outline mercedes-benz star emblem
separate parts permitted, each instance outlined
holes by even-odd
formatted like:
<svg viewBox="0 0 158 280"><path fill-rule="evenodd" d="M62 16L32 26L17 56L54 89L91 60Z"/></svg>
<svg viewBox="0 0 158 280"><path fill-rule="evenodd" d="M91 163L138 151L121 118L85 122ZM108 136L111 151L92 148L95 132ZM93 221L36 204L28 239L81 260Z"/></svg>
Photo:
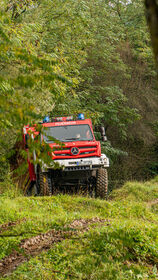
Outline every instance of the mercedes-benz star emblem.
<svg viewBox="0 0 158 280"><path fill-rule="evenodd" d="M71 154L76 155L80 154L79 153L79 149L77 147L73 147L71 150Z"/></svg>

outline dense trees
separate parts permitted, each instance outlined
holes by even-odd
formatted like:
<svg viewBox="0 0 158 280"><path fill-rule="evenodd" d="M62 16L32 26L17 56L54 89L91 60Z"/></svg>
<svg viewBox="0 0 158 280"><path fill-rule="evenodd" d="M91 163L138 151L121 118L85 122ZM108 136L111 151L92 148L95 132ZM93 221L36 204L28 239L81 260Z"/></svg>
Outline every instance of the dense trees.
<svg viewBox="0 0 158 280"><path fill-rule="evenodd" d="M1 92L0 99L0 114L1 136L1 166L6 166L6 158L8 155L9 151L13 149L13 145L17 140L17 136L21 134L21 129L24 124L38 118L38 115L47 110L53 105L53 100L51 96L55 98L56 86L56 82L60 86L68 81L65 77L60 75L56 65L58 64L57 60L50 55L42 51L42 48L38 48L35 43L38 39L38 34L40 31L40 26L23 21L20 17L21 13L18 8L19 8L26 12L27 3L26 7L21 6L19 1L11 1L10 4L5 6L5 1L1 11L1 24L0 29L1 41L0 52L1 50L0 63L0 88ZM29 7L32 11L32 3L31 1ZM45 98L46 102L43 99Z"/></svg>
<svg viewBox="0 0 158 280"><path fill-rule="evenodd" d="M143 4L141 0L124 1L114 0L108 1L100 0L96 1L66 0L23 1L17 0L3 1L0 5L0 35L1 39L0 52L0 100L1 152L0 159L3 173L6 162L6 158L13 149L14 144L21 133L22 124L40 119L47 113L55 114L72 113L83 111L90 115L96 125L101 122L105 124L107 134L112 145L108 142L105 148L114 162L113 172L114 176L118 177L115 166L120 166L122 178L134 177L142 177L150 174L153 169L155 173L157 168L155 160L157 153L149 147L156 147L156 137L154 133L156 125L157 99L157 89L154 65L148 32L144 14ZM137 159L133 162L132 172L129 173L128 166L132 156ZM121 151L128 151L129 157L125 158L118 157ZM141 171L139 175L136 171L138 160ZM127 166L124 171L124 161ZM143 153L140 157L140 150Z"/></svg>

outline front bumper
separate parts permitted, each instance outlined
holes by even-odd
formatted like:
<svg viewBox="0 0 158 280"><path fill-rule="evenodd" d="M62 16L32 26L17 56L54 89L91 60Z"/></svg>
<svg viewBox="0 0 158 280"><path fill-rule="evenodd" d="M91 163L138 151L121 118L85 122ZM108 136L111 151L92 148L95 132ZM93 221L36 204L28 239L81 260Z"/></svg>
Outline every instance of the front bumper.
<svg viewBox="0 0 158 280"><path fill-rule="evenodd" d="M74 159L70 159L54 160L54 162L56 162L61 166L64 171L69 171L86 170L90 170L97 169L100 167L109 167L109 160L106 156L105 154L101 154L101 157L92 157L82 158Z"/></svg>

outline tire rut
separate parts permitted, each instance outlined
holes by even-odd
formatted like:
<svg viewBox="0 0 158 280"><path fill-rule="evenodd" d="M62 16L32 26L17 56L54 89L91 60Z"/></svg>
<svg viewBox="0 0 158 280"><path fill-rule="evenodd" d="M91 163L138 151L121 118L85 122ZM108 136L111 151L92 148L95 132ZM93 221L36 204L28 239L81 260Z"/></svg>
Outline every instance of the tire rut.
<svg viewBox="0 0 158 280"><path fill-rule="evenodd" d="M17 225L22 223L22 222L26 221L25 217L24 219L18 220L19 221L10 222L3 224L0 225L0 233L1 233L8 230L13 227Z"/></svg>
<svg viewBox="0 0 158 280"><path fill-rule="evenodd" d="M158 204L158 199L156 199L147 203L148 206L152 206Z"/></svg>
<svg viewBox="0 0 158 280"><path fill-rule="evenodd" d="M52 245L57 243L60 242L65 239L69 239L81 233L88 231L90 226L96 227L99 224L106 225L106 226L110 225L109 220L105 219L101 219L96 217L97 218L87 219L82 219L74 220L71 224L63 226L65 230L57 230L53 229L49 231L46 233L38 235L34 237L22 240L20 244L19 243L18 251L14 250L13 250L11 254L0 261L0 273L2 276L6 276L12 272L14 270L22 263L28 261L30 258L39 254L43 251L49 250L52 246Z"/></svg>

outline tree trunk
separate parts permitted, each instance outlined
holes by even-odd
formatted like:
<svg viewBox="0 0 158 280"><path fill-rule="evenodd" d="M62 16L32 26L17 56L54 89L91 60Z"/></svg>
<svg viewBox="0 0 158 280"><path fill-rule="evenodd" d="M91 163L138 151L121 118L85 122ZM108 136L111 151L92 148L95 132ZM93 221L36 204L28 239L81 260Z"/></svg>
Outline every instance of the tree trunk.
<svg viewBox="0 0 158 280"><path fill-rule="evenodd" d="M154 54L156 59L156 63L157 71L158 73L158 1L156 0L145 0L146 11L146 15L148 24L150 30L151 38Z"/></svg>

